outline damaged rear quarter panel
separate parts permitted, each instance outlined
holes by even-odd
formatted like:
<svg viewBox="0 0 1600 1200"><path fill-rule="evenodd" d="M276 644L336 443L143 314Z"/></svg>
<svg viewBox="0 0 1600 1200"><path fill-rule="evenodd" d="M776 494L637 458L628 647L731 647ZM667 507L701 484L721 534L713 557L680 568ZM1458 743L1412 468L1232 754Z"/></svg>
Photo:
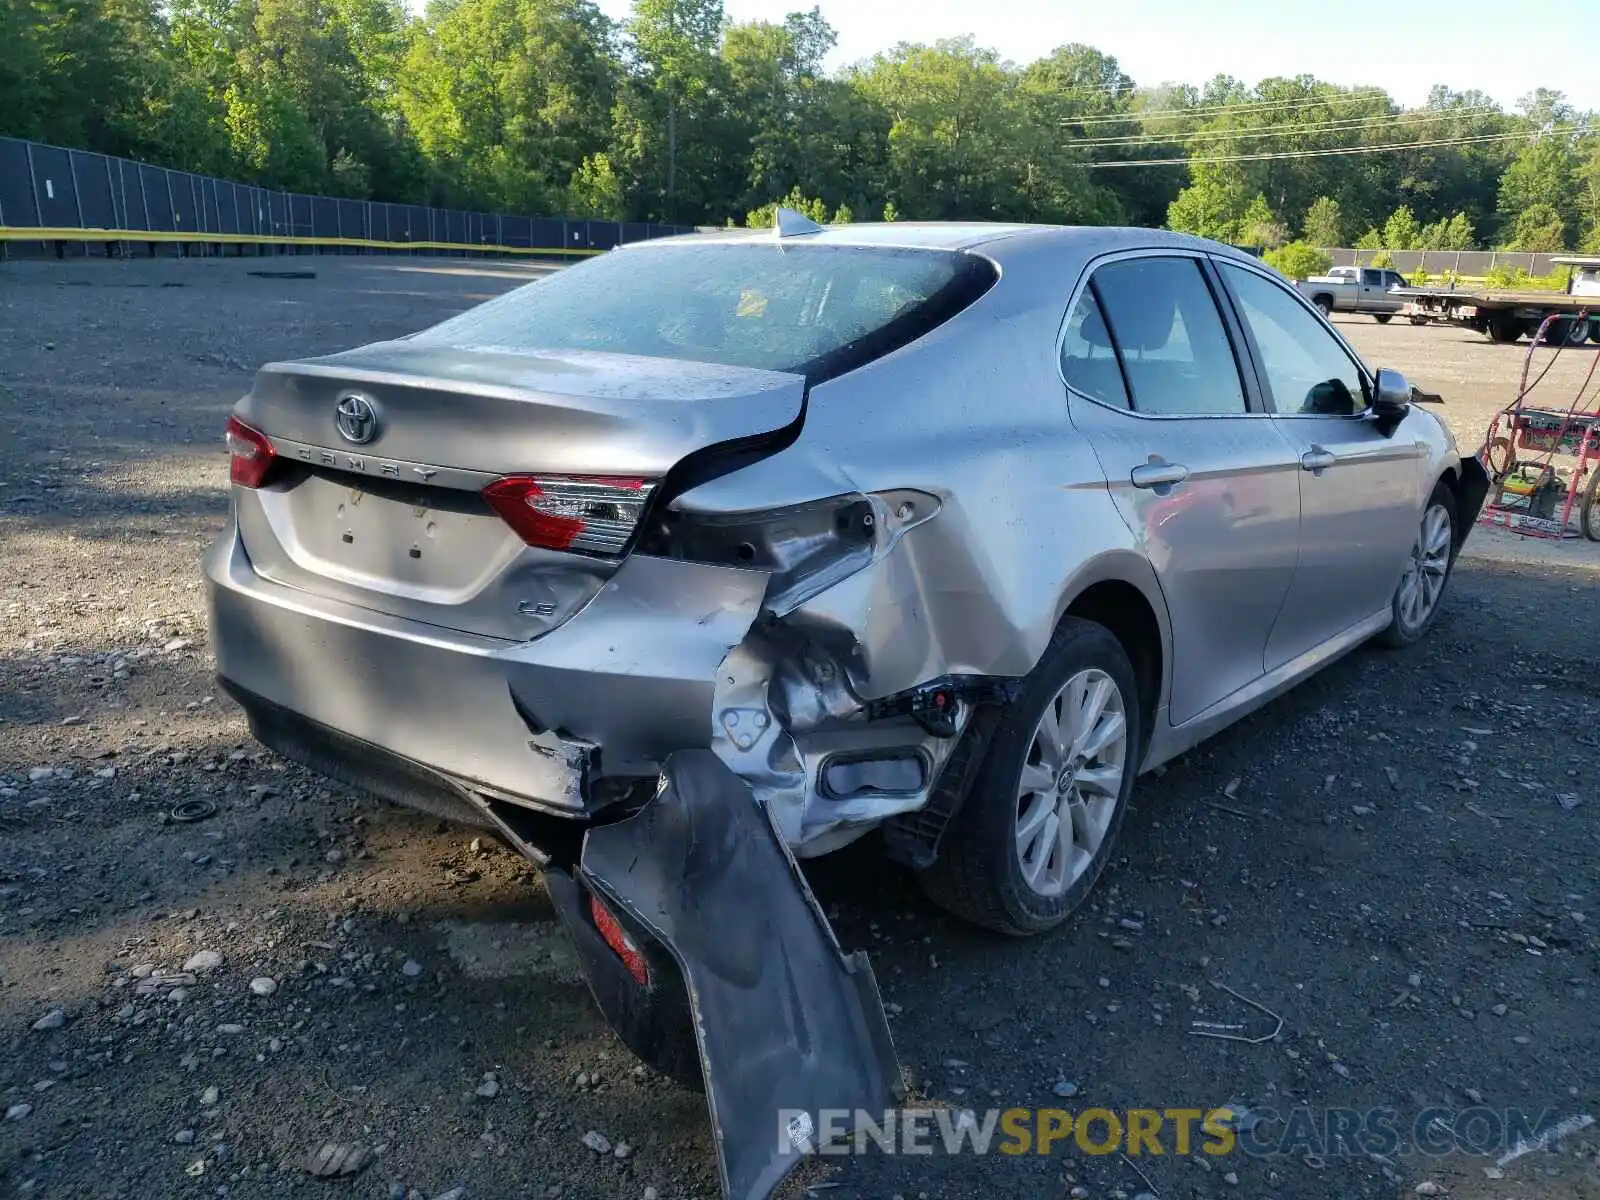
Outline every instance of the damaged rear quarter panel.
<svg viewBox="0 0 1600 1200"><path fill-rule="evenodd" d="M1025 263L1023 285L997 288L947 324L904 350L812 389L803 430L792 447L682 495L676 505L682 512L717 516L802 504L824 497L872 497L880 506L880 550L867 565L789 609L766 613L718 671L713 747L768 806L787 843L806 857L833 849L884 818L923 807L959 737L934 737L908 717L867 720L867 705L948 676L1022 677L1034 668L1071 600L1094 582L1131 582L1151 602L1165 637L1166 613L1152 571L1111 503L1103 470L1088 444L1072 427L1055 360L1055 342L1072 273ZM829 797L822 776L831 757L884 749L922 757L926 786L914 793ZM886 495L903 491L936 497L940 511L895 533ZM962 706L958 733L971 718L969 706Z"/></svg>
<svg viewBox="0 0 1600 1200"><path fill-rule="evenodd" d="M1005 279L971 307L912 345L811 390L803 430L794 445L774 456L684 494L677 505L689 513L740 512L840 495L915 489L937 496L942 506L936 518L914 526L873 563L798 606L784 622L833 647L843 647L852 690L865 701L890 696L946 674L1022 676L1038 661L1071 597L1086 579L1108 575L1107 556L1135 558L1132 536L1111 506L1103 471L1088 444L1072 427L1057 367L1055 342L1074 271L1067 256L996 252Z"/></svg>

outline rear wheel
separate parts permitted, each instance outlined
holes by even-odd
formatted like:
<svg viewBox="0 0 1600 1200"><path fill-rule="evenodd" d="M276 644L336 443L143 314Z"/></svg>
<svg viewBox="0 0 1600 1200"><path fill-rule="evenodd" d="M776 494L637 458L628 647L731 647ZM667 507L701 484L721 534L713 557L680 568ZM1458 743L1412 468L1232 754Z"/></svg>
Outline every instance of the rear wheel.
<svg viewBox="0 0 1600 1200"><path fill-rule="evenodd" d="M1546 345L1581 345L1589 335L1588 322L1565 318L1552 322L1546 330L1544 340Z"/></svg>
<svg viewBox="0 0 1600 1200"><path fill-rule="evenodd" d="M1435 488L1424 511L1411 554L1391 602L1391 623L1379 636L1385 644L1398 648L1410 646L1420 640L1428 631L1436 618L1454 563L1456 547L1455 530L1457 515L1454 493L1442 481Z"/></svg>
<svg viewBox="0 0 1600 1200"><path fill-rule="evenodd" d="M920 878L925 892L936 904L972 922L1016 937L1037 934L1061 924L1083 901L1108 862L1123 821L1142 746L1142 721L1135 675L1123 647L1102 625L1067 617L1022 690L998 724L971 791L944 840L942 854Z"/></svg>
<svg viewBox="0 0 1600 1200"><path fill-rule="evenodd" d="M1313 303L1319 310L1325 318L1330 318L1333 310L1333 306L1331 298L1325 295L1319 295L1313 299Z"/></svg>
<svg viewBox="0 0 1600 1200"><path fill-rule="evenodd" d="M1503 313L1490 316L1487 326L1487 332L1490 340L1496 343L1509 343L1517 341L1522 335L1524 325L1520 319L1509 313Z"/></svg>
<svg viewBox="0 0 1600 1200"><path fill-rule="evenodd" d="M1377 313L1373 315L1376 322L1380 324L1387 324L1392 319L1393 313Z"/></svg>

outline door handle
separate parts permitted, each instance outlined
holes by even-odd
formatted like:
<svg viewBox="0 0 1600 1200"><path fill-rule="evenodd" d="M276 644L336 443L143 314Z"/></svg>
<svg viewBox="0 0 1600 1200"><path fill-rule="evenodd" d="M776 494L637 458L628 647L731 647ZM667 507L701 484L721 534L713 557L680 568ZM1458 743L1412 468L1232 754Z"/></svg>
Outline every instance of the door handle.
<svg viewBox="0 0 1600 1200"><path fill-rule="evenodd" d="M1319 446L1314 446L1300 456L1300 463L1303 469L1318 473L1337 464L1337 457L1331 452Z"/></svg>
<svg viewBox="0 0 1600 1200"><path fill-rule="evenodd" d="M1130 473L1130 482L1134 487L1144 489L1156 489L1180 484L1188 478L1190 472L1187 466L1180 464L1167 462L1153 456L1151 461L1133 468Z"/></svg>

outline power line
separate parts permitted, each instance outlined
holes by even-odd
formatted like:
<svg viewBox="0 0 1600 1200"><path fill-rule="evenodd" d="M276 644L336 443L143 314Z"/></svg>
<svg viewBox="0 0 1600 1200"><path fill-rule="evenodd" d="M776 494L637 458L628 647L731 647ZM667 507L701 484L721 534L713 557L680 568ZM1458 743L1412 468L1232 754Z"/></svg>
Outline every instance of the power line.
<svg viewBox="0 0 1600 1200"><path fill-rule="evenodd" d="M1098 169L1173 165L1214 164L1376 153L1399 150L1413 150L1514 140L1526 140L1537 136L1537 131L1519 131L1512 133L1482 135L1431 141L1322 149L1266 152L1226 156L1202 157L1184 157L1122 161L1112 160L1093 161L1079 164L1087 169Z"/></svg>
<svg viewBox="0 0 1600 1200"><path fill-rule="evenodd" d="M1459 113L1404 113L1399 115L1350 118L1299 125L1289 124L1252 126L1242 129L1204 130L1183 134L1146 133L1133 135L1087 139L1069 144L1078 148L1098 148L1144 143L1165 143L1202 140L1234 140L1256 137L1286 136L1354 129L1366 129L1381 132L1393 127L1428 124L1451 118ZM1476 112L1482 109L1457 111Z"/></svg>
<svg viewBox="0 0 1600 1200"><path fill-rule="evenodd" d="M1062 125L1086 125L1195 117L1206 117L1222 113L1250 112L1265 109L1288 111L1318 105L1330 107L1342 102L1388 96L1380 88L1361 92L1343 92L1321 97L1309 97L1280 101L1243 101L1235 103L1225 102L1191 107L1127 113L1061 118Z"/></svg>

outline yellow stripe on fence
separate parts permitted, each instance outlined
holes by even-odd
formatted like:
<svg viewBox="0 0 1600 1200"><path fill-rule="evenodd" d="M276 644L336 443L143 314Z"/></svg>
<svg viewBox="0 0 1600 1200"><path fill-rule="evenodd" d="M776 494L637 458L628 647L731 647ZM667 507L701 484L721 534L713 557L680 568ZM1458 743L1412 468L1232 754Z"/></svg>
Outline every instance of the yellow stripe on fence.
<svg viewBox="0 0 1600 1200"><path fill-rule="evenodd" d="M0 241L38 241L153 242L346 247L391 250L473 251L535 256L594 256L605 251L588 248L532 247L509 246L492 243L462 243L435 241L391 241L361 238L267 235L190 231L115 230L60 227L22 227L0 226Z"/></svg>

